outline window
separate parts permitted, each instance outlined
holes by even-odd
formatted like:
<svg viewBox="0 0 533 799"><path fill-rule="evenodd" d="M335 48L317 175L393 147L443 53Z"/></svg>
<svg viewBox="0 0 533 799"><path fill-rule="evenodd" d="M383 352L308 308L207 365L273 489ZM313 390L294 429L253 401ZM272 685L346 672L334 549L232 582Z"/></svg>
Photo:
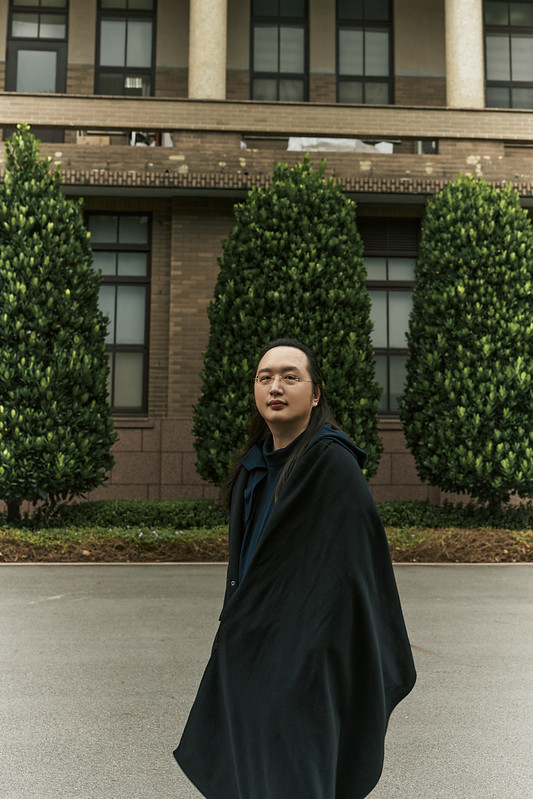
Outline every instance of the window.
<svg viewBox="0 0 533 799"><path fill-rule="evenodd" d="M513 2L490 0L484 0L486 95L486 105L490 107L511 108L533 108L533 3L520 0Z"/></svg>
<svg viewBox="0 0 533 799"><path fill-rule="evenodd" d="M308 44L307 0L253 0L252 5L251 36L251 97L256 100L275 101L302 101L308 98L307 59Z"/></svg>
<svg viewBox="0 0 533 799"><path fill-rule="evenodd" d="M388 104L392 102L391 53L391 13L389 0L337 0L337 100L342 103L375 104Z"/></svg>
<svg viewBox="0 0 533 799"><path fill-rule="evenodd" d="M5 88L9 91L36 93L64 93L66 89L67 35L67 0L11 0L9 12ZM43 141L63 141L63 131L46 130L33 128L32 132ZM8 137L13 130L4 130L4 138Z"/></svg>
<svg viewBox="0 0 533 799"><path fill-rule="evenodd" d="M360 218L359 227L364 243L364 261L367 271L367 284L371 300L371 316L374 326L372 335L376 362L376 377L383 390L378 411L382 414L398 414L398 399L404 388L406 364L408 354L407 335L409 317L411 310L416 260L418 251L419 219L374 219Z"/></svg>
<svg viewBox="0 0 533 799"><path fill-rule="evenodd" d="M155 14L155 0L99 0L98 31L96 57L96 83L95 90L96 94L139 96L151 96L154 92Z"/></svg>
<svg viewBox="0 0 533 799"><path fill-rule="evenodd" d="M110 401L116 413L147 413L148 328L150 276L150 220L148 216L103 214L89 214L88 221L93 252L93 267L102 272L103 281L100 290L100 309L110 318L107 340L111 368L109 385Z"/></svg>

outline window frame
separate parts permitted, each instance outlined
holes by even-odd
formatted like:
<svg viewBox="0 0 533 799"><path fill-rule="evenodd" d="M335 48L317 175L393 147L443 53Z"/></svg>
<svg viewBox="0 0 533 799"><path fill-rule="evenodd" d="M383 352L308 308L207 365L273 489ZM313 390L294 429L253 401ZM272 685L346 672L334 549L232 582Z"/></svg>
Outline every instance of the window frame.
<svg viewBox="0 0 533 799"><path fill-rule="evenodd" d="M363 97L360 104L375 104L366 100L366 94L367 86L386 83L388 87L388 94L387 105L394 104L393 32L393 5L391 0L387 0L388 6L388 20L378 20L366 15L366 3L371 8L372 0L362 0L363 12L360 18L349 19L340 15L340 2L336 0L336 103L350 103L345 100L340 100L340 88L342 84L356 81L361 82ZM370 31L386 31L388 35L388 74L382 76L366 75L366 62L364 50L365 46L365 34ZM363 34L363 74L345 74L341 75L340 70L341 49L340 44L340 35L342 30L361 30ZM356 105L360 103L352 103Z"/></svg>
<svg viewBox="0 0 533 799"><path fill-rule="evenodd" d="M364 244L363 258L402 259L414 259L416 265L419 253L419 246L421 231L420 219L413 217L399 218L362 217L359 221L360 231ZM369 278L364 282L369 292L378 291L386 293L387 299L386 321L387 331L387 347L374 346L374 356L386 357L386 382L379 406L385 397L385 405L378 410L379 417L399 418L399 410L393 406L391 399L391 356L409 356L409 347L390 347L389 342L390 324L389 291L400 291L412 294L414 287L414 276L412 280L381 280ZM415 223L411 231L402 236L402 228L406 228L406 222ZM396 231L390 230L396 225Z"/></svg>
<svg viewBox="0 0 533 799"><path fill-rule="evenodd" d="M156 62L157 8L157 0L153 0L153 9L130 9L128 5L130 0L126 0L126 8L102 8L102 0L98 0L97 7L97 15L95 53L94 84L94 94L101 96L124 96L128 97L155 96ZM103 20L125 21L127 34L127 23L131 21L150 21L152 25L151 60L151 67L129 67L124 63L121 67L100 65L101 47L101 24ZM104 73L110 73L123 77L123 91L120 95L115 94L111 95L103 93L100 89L101 80ZM150 91L148 95L129 94L125 92L125 82L128 77L148 77L150 82Z"/></svg>
<svg viewBox="0 0 533 799"><path fill-rule="evenodd" d="M303 87L303 96L301 100L297 100L293 102L307 102L309 98L309 0L304 0L305 4L304 16L300 17L280 15L279 10L279 0L275 0L277 4L277 13L268 15L260 14L254 14L253 0L251 4L250 25L250 99L254 101L254 84L256 79L264 78L276 81L276 99L262 101L265 102L292 102L288 100L280 100L280 81L287 80L301 79ZM256 26L262 26L277 27L278 35L278 67L281 51L279 45L280 31L282 27L293 27L303 30L304 46L303 61L303 73L296 72L266 71L255 71L254 66L254 34Z"/></svg>
<svg viewBox="0 0 533 799"><path fill-rule="evenodd" d="M150 343L150 310L151 304L152 238L153 221L151 213L142 211L125 212L121 211L101 211L93 209L85 213L86 226L89 230L90 217L95 216L102 217L107 216L119 219L127 217L146 217L148 220L146 244L117 242L96 242L90 241L92 252L142 252L147 254L147 267L145 276L120 275L102 275L101 286L109 285L115 287L127 285L145 287L144 344L118 344L114 342L106 345L110 358L110 386L109 399L115 417L147 416L148 412L149 365ZM115 407L115 367L116 353L143 353L143 374L141 390L142 401L140 406L125 406ZM116 312L118 292L115 292L115 325L117 318Z"/></svg>
<svg viewBox="0 0 533 799"><path fill-rule="evenodd" d="M528 89L533 97L533 78L529 81L513 80L513 61L511 43L513 38L520 34L526 34L531 36L533 45L533 24L528 26L512 25L508 14L508 24L491 24L486 22L486 0L483 1L483 30L486 108L533 108L533 100L530 105L513 104L513 90ZM488 40L491 35L499 35L505 37L509 44L508 55L509 80L499 79L489 79ZM488 96L491 89L499 89L507 91L508 105L489 105ZM513 4L533 6L530 0L513 0ZM499 2L509 10L509 0L492 0L492 2Z"/></svg>

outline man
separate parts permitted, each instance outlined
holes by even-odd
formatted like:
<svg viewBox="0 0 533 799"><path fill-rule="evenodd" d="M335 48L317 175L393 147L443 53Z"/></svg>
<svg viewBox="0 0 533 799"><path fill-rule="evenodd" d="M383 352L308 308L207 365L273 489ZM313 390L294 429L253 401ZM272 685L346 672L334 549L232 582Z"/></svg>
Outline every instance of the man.
<svg viewBox="0 0 533 799"><path fill-rule="evenodd" d="M257 409L248 441L225 490L230 499L230 547L227 589L214 648L179 746L174 753L180 766L207 799L362 799L373 789L381 774L385 733L391 709L414 687L415 672L394 578L386 537L361 469L366 456L334 424L324 393L316 357L304 344L288 338L271 342L258 361L254 390Z"/></svg>

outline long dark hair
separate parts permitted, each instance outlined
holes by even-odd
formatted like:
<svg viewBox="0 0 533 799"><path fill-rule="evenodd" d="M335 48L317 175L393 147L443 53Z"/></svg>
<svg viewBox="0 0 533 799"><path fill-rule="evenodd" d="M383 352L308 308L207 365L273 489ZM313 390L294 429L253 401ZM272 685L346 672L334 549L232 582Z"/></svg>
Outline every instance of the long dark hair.
<svg viewBox="0 0 533 799"><path fill-rule="evenodd" d="M257 365L267 352L273 348L282 346L295 348L300 350L307 356L307 367L311 378L314 394L319 393L319 402L312 408L310 419L307 427L301 435L284 468L277 483L274 497L275 501L303 452L318 430L325 424L329 424L337 428L327 401L324 391L322 374L315 355L311 349L297 339L285 338L279 338L269 343L261 353L257 361ZM260 413L256 411L250 423L248 438L243 448L237 455L227 481L221 488L221 500L224 504L229 505L233 486L240 468L240 461L249 450L255 445L261 445L270 433L268 426Z"/></svg>

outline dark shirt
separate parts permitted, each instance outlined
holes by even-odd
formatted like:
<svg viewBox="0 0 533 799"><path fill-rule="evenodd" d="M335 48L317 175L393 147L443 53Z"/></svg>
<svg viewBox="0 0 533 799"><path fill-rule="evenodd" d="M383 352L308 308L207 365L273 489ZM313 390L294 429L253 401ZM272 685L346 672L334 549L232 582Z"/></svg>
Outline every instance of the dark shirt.
<svg viewBox="0 0 533 799"><path fill-rule="evenodd" d="M244 494L244 534L239 567L239 582L241 581L255 552L264 526L273 505L275 488L284 467L298 441L299 437L292 442L286 447L272 451L272 438L270 434L265 440L262 447L255 445L246 453L240 464L248 471L248 479Z"/></svg>

